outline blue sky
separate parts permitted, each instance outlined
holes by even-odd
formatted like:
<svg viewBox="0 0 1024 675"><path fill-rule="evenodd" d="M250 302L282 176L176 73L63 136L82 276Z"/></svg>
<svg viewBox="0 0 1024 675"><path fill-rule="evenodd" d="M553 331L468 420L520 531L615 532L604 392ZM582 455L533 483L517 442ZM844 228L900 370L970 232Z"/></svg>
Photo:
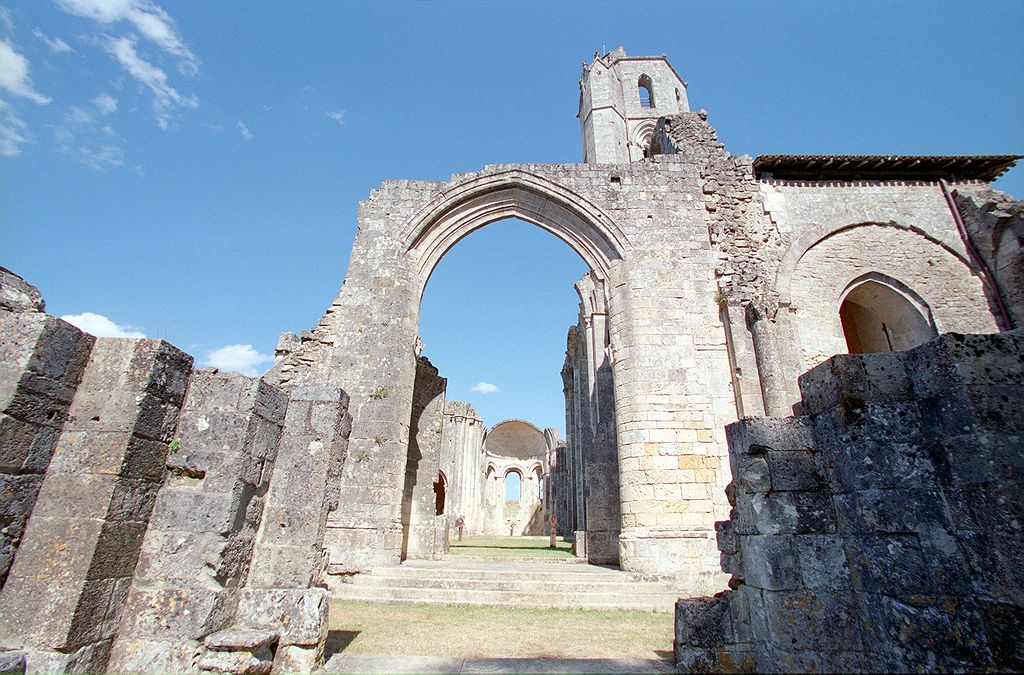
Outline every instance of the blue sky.
<svg viewBox="0 0 1024 675"><path fill-rule="evenodd" d="M1022 2L744 2L388 3L99 0L0 1L0 262L40 287L54 315L94 314L130 332L167 339L205 362L261 371L280 331L300 331L314 325L341 285L355 231L357 203L385 178L447 179L452 174L504 162L572 163L581 160L577 111L580 62L622 44L630 54L666 54L689 85L692 108L706 108L726 147L739 154L1024 154L1024 6ZM564 427L560 374L567 328L575 319L577 298L571 284L586 270L578 257L554 237L523 224L500 223L470 235L442 261L424 297L421 328L427 354L449 379L449 397L471 400L491 425L507 417L524 417L541 426ZM1015 168L996 187L1024 197L1024 169Z"/></svg>

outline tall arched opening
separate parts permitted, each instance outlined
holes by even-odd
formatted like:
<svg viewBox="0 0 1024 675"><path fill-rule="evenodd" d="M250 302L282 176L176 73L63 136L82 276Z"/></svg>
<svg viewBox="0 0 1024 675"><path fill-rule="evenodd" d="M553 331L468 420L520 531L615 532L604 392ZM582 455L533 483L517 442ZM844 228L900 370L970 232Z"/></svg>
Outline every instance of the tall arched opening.
<svg viewBox="0 0 1024 675"><path fill-rule="evenodd" d="M845 295L839 309L840 318L849 353L877 353L909 349L924 343L937 336L934 326L926 317L927 307L919 298L914 298L909 289L902 292L892 283L886 283L880 279L867 279L852 285Z"/></svg>
<svg viewBox="0 0 1024 675"><path fill-rule="evenodd" d="M573 321L581 321L590 327L582 357L592 365L581 369L589 376L577 393L577 407L588 408L575 416L587 419L587 434L569 434L575 441L573 487L586 498L577 500L579 510L569 518L559 514L559 522L565 522L564 534L586 540L589 560L610 565L619 562L619 532L621 528L621 501L614 421L614 380L610 357L609 282L624 258L624 238L605 215L584 200L555 185L520 172L496 182L491 178L486 185L466 186L455 194L447 194L444 202L424 208L423 217L410 228L408 255L417 262L421 296L443 256L473 231L495 222L514 218L559 237L584 263L584 281L576 282L576 295L586 320L581 320L578 308L563 320L561 335ZM524 532L542 529L550 514L543 512L543 500L538 498L543 472L535 474L527 468L520 472L522 489L530 492L529 516L502 519L524 521L515 527ZM548 337L561 346L565 341L556 333ZM507 509L507 499L495 500ZM557 379L560 363L552 372Z"/></svg>

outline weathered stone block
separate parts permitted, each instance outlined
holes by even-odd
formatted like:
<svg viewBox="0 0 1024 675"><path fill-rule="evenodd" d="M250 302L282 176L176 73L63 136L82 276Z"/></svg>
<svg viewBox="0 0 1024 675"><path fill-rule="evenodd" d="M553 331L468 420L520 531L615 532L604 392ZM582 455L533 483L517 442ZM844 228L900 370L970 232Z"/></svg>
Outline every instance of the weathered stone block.
<svg viewBox="0 0 1024 675"><path fill-rule="evenodd" d="M740 537L740 547L746 583L751 587L768 590L786 590L803 588L799 562L799 556L793 537L789 535L751 535Z"/></svg>
<svg viewBox="0 0 1024 675"><path fill-rule="evenodd" d="M859 599L865 645L870 647L886 668L892 671L905 671L919 669L923 663L936 670L954 667L976 670L991 667L992 658L987 646L981 617L976 605L964 597L919 595L906 601L880 594L864 593Z"/></svg>
<svg viewBox="0 0 1024 675"><path fill-rule="evenodd" d="M852 585L856 589L864 593L882 593L900 597L931 592L933 588L917 534L887 534L883 535L862 535L845 538Z"/></svg>
<svg viewBox="0 0 1024 675"><path fill-rule="evenodd" d="M853 650L860 649L862 636L858 619L857 608L846 594L829 591L794 590L790 591L766 591L764 595L766 612L770 626L771 643L786 650L829 651L841 644L844 649Z"/></svg>
<svg viewBox="0 0 1024 675"><path fill-rule="evenodd" d="M859 408L868 403L878 404L904 401L912 398L911 382L906 371L901 351L878 354L838 354L799 377L804 413L814 415L833 407L839 407L847 415L855 416Z"/></svg>
<svg viewBox="0 0 1024 675"><path fill-rule="evenodd" d="M134 638L178 639L185 638L197 640L210 633L221 628L231 621L233 607L227 592L208 587L203 589L132 589L126 602L121 632Z"/></svg>
<svg viewBox="0 0 1024 675"><path fill-rule="evenodd" d="M246 627L261 630L268 630L280 632L280 645L322 646L326 639L328 627L328 597L326 589L318 588L271 589L247 588L242 590L239 597L238 616L243 618Z"/></svg>
<svg viewBox="0 0 1024 675"><path fill-rule="evenodd" d="M753 521L753 528L756 533L766 535L783 534L827 533L835 531L835 517L832 503L826 494L818 492L775 492L766 495L756 494L752 496L750 501Z"/></svg>
<svg viewBox="0 0 1024 675"><path fill-rule="evenodd" d="M838 535L808 535L795 536L794 540L799 558L800 575L803 587L809 589L820 589L847 590L850 584L850 575L846 560L846 553L843 539Z"/></svg>
<svg viewBox="0 0 1024 675"><path fill-rule="evenodd" d="M765 458L770 472L771 488L776 491L812 491L819 490L822 485L822 479L818 474L813 454L807 451L773 451L766 453Z"/></svg>
<svg viewBox="0 0 1024 675"><path fill-rule="evenodd" d="M1024 634L1024 609L1019 605L979 601L980 608L989 650L992 655L995 669L999 671L1024 671L1024 644L1019 637Z"/></svg>

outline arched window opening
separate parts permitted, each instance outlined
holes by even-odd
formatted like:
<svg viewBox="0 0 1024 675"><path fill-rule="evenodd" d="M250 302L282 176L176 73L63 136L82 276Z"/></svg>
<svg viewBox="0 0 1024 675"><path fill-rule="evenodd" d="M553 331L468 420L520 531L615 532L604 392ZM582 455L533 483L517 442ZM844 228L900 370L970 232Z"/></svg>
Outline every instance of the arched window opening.
<svg viewBox="0 0 1024 675"><path fill-rule="evenodd" d="M537 484L537 500L542 503L544 499L544 477L539 467L535 469Z"/></svg>
<svg viewBox="0 0 1024 675"><path fill-rule="evenodd" d="M655 108L655 103L653 91L653 85L650 77L645 74L638 79L638 91L641 107L646 108Z"/></svg>
<svg viewBox="0 0 1024 675"><path fill-rule="evenodd" d="M510 470L505 474L505 502L519 502L521 498L522 484L522 476L518 471Z"/></svg>
<svg viewBox="0 0 1024 675"><path fill-rule="evenodd" d="M847 294L840 307L840 318L849 353L873 353L897 351L913 348L936 337L936 331L919 309L903 294L886 284L868 280L856 286Z"/></svg>
<svg viewBox="0 0 1024 675"><path fill-rule="evenodd" d="M680 91L677 87L675 90L675 95L678 107L681 107L682 102L681 101L681 93Z"/></svg>
<svg viewBox="0 0 1024 675"><path fill-rule="evenodd" d="M447 481L443 472L439 472L438 479L433 484L433 490L435 494L435 515L439 516L444 515L445 509Z"/></svg>

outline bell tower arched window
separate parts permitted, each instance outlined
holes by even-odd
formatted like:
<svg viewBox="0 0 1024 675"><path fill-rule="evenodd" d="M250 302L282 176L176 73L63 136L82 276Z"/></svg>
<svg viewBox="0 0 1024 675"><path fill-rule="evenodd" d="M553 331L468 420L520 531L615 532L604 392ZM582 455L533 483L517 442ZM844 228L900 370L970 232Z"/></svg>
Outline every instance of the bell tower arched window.
<svg viewBox="0 0 1024 675"><path fill-rule="evenodd" d="M655 103L652 80L645 74L640 76L638 83L638 92L640 103L642 108L655 108Z"/></svg>

